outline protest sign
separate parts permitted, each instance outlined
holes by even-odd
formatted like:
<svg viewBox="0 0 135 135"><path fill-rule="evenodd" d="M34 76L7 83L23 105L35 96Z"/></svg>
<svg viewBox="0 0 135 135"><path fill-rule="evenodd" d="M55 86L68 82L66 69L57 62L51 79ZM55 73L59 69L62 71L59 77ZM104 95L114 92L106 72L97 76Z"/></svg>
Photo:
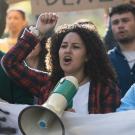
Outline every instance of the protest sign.
<svg viewBox="0 0 135 135"><path fill-rule="evenodd" d="M32 8L32 13L35 14L39 14L43 12L57 12L72 11L87 10L97 8L106 8L118 5L118 4L122 4L125 0L31 0Z"/></svg>

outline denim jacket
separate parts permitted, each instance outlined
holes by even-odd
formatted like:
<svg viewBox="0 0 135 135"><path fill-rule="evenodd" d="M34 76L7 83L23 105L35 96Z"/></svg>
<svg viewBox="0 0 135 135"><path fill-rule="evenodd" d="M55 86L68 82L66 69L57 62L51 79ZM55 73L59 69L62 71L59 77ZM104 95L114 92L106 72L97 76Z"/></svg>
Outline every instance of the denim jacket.
<svg viewBox="0 0 135 135"><path fill-rule="evenodd" d="M121 90L121 96L123 97L132 84L135 83L135 64L131 70L128 63L128 62L126 58L122 53L119 46L115 47L112 50L108 51L108 54L111 62L117 74L118 82L119 86Z"/></svg>

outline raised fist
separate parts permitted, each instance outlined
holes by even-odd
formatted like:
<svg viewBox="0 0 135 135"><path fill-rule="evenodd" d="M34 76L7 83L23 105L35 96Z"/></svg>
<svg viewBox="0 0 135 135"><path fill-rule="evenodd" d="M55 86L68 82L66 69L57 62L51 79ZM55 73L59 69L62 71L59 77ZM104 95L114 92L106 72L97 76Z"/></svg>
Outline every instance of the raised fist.
<svg viewBox="0 0 135 135"><path fill-rule="evenodd" d="M57 17L56 13L52 13L51 12L47 13L42 13L38 18L36 25L36 29L38 29L41 34L44 34L53 29L54 29L55 26L57 22L58 16Z"/></svg>

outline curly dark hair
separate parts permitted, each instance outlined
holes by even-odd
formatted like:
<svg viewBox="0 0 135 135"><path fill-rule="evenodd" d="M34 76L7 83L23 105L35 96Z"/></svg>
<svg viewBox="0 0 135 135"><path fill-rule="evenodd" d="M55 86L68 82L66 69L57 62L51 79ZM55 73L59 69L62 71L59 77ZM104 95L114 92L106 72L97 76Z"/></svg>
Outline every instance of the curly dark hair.
<svg viewBox="0 0 135 135"><path fill-rule="evenodd" d="M110 80L110 79L114 81L116 80L116 77L109 60L102 41L100 38L99 34L95 31L87 27L82 25L76 24L69 25L65 24L60 27L56 31L52 36L48 42L47 45L48 49L48 53L46 61L48 71L50 72L52 83L53 81L54 85L64 76L64 73L60 66L59 59L59 50L64 37L69 33L71 32L75 32L76 33L80 36L84 43L86 48L87 52L88 61L86 62L85 69L85 73L89 78L90 80L95 82L97 83L99 82L106 85L108 84L108 80Z"/></svg>
<svg viewBox="0 0 135 135"><path fill-rule="evenodd" d="M47 70L45 64L45 58L47 53L47 49L46 49L45 45L47 38L45 37L40 41L39 45L40 43L41 50L39 54L39 59L38 68L37 66L38 70L45 71Z"/></svg>

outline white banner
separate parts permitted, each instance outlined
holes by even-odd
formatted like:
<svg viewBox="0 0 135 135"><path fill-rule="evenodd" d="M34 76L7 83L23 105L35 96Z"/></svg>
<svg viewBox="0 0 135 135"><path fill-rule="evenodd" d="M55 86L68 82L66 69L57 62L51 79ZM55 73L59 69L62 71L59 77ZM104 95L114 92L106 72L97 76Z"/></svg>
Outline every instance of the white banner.
<svg viewBox="0 0 135 135"><path fill-rule="evenodd" d="M32 8L32 13L35 14L39 14L43 12L50 12L71 11L86 10L96 8L105 8L117 5L122 3L126 1L126 2L130 0L31 0Z"/></svg>
<svg viewBox="0 0 135 135"><path fill-rule="evenodd" d="M119 112L115 113L101 114L94 114L82 115L75 113L69 112L65 112L61 119L62 119L65 129L66 132L65 135L135 135L135 111L133 110L131 111ZM8 126L16 128L17 130L16 134L12 134L15 135L22 135L20 132L18 125L18 116L21 110L28 106L26 105L19 105L4 103L0 102L0 110L1 108L0 114L0 118L6 117L5 118L8 120L4 122L0 121L0 126L3 127L8 127ZM10 113L6 115L1 111L8 112ZM4 135L2 134L1 133L1 129L0 131L0 135ZM54 130L54 134L57 135L55 132ZM39 135L41 133L37 134Z"/></svg>

